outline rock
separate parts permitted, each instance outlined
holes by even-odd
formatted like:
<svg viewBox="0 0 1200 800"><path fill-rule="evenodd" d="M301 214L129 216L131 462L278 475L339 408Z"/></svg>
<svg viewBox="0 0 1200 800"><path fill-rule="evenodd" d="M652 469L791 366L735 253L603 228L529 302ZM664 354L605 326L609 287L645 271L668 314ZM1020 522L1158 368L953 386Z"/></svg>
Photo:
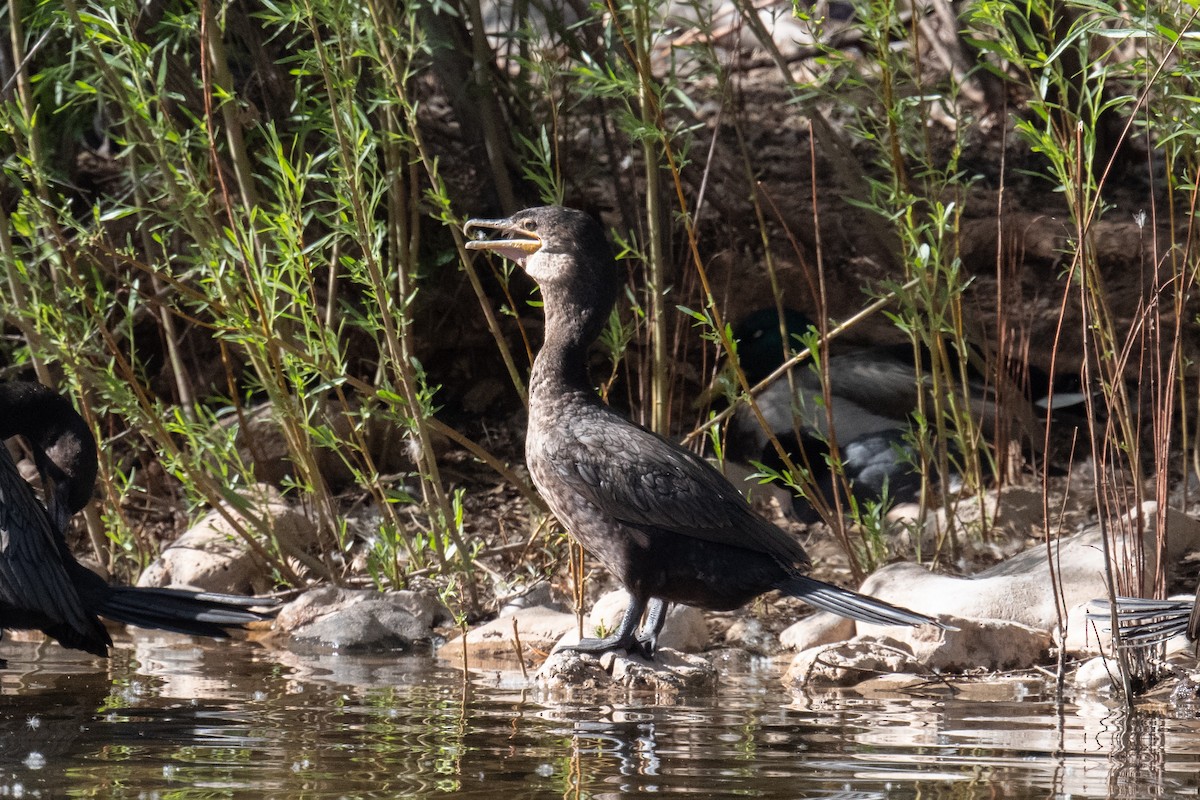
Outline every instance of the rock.
<svg viewBox="0 0 1200 800"><path fill-rule="evenodd" d="M498 588L497 597L501 604L498 616L503 617L508 616L522 609L540 606L557 611L563 611L553 599L550 585L544 581L540 581L530 586L519 587L517 591L511 591L502 594Z"/></svg>
<svg viewBox="0 0 1200 800"><path fill-rule="evenodd" d="M1058 587L1068 610L1107 594L1103 578L1105 568L1100 528L1094 527L1076 535L1060 539L1053 545L1056 576L1052 581L1046 548L1034 547L970 578L932 574L918 565L903 563L889 565L870 576L862 585L860 592L931 615L947 615L968 619L1000 619L1019 623L1041 631L1051 631L1057 624L1054 590ZM1188 550L1200 548L1200 522L1172 509L1166 513L1169 532L1167 558L1177 562ZM1155 539L1155 503L1148 503L1143 507L1147 520L1144 536L1147 576L1154 574L1153 543Z"/></svg>
<svg viewBox="0 0 1200 800"><path fill-rule="evenodd" d="M276 489L258 483L244 495L252 516L259 517L267 526L267 530L257 529L249 517L228 504L223 504L223 510L212 510L163 551L139 577L138 586L185 586L216 592L239 594L257 594L270 590L272 583L267 567L225 516L231 517L261 543L273 537L284 552L311 552L318 546L316 525L284 501Z"/></svg>
<svg viewBox="0 0 1200 800"><path fill-rule="evenodd" d="M1046 679L1039 675L994 675L990 674L979 679L971 680L955 680L953 684L955 701L1001 703L1009 703L1020 702L1043 693L1046 688Z"/></svg>
<svg viewBox="0 0 1200 800"><path fill-rule="evenodd" d="M321 402L320 407L314 410L310 424L325 428L327 440L343 442L359 441L364 444L374 467L381 473L401 473L413 469L413 459L409 451L412 445L408 431L387 413L373 413L361 407L346 408L340 401L331 398ZM226 427L235 427L234 443L243 462L253 465L256 480L281 487L296 476L293 455L273 404L265 403L222 420L219 424ZM336 490L351 484L355 477L340 451L332 447L315 447L313 454L316 470L329 487ZM434 446L444 446L444 441L437 439Z"/></svg>
<svg viewBox="0 0 1200 800"><path fill-rule="evenodd" d="M461 664L465 655L469 667L497 664L502 667L518 668L518 636L521 655L527 667L536 665L566 635L579 629L576 615L538 606L529 608L518 609L506 616L498 618L444 643L438 648L437 656L456 664Z"/></svg>
<svg viewBox="0 0 1200 800"><path fill-rule="evenodd" d="M821 645L837 643L853 638L855 634L856 623L852 620L827 612L818 612L796 622L781 633L779 639L781 645L789 650L802 651Z"/></svg>
<svg viewBox="0 0 1200 800"><path fill-rule="evenodd" d="M658 647L690 652L702 651L707 645L709 637L706 619L700 610L689 606L672 604L668 610L666 621L658 639ZM629 595L623 589L610 592L599 598L585 620L584 637L600 637L610 634L616 630L628 605Z"/></svg>
<svg viewBox="0 0 1200 800"><path fill-rule="evenodd" d="M958 630L946 630L927 625L908 628L859 625L860 636L901 643L921 665L936 672L961 672L982 668L992 671L1026 669L1048 660L1051 641L1049 632L1014 622L997 619L969 619L942 616L942 620Z"/></svg>
<svg viewBox="0 0 1200 800"><path fill-rule="evenodd" d="M384 593L367 590L353 590L334 587L322 587L306 593L281 609L276 619L277 631L289 634L289 644L294 650L323 649L345 652L379 652L410 648L414 643L432 640L434 624L450 620L450 614L439 602L423 595L407 591Z"/></svg>
<svg viewBox="0 0 1200 800"><path fill-rule="evenodd" d="M702 657L659 648L652 662L638 656L609 651L598 656L567 650L557 650L543 663L536 676L537 682L545 688L559 690L584 690L606 692L652 691L656 694L675 695L685 693L690 695L715 692L717 685L717 670Z"/></svg>
<svg viewBox="0 0 1200 800"><path fill-rule="evenodd" d="M1074 684L1076 688L1083 691L1098 692L1109 692L1113 689L1114 679L1119 682L1120 669L1116 659L1101 657L1096 657L1084 662L1076 671L1074 678Z"/></svg>
<svg viewBox="0 0 1200 800"><path fill-rule="evenodd" d="M726 644L760 655L765 655L775 652L778 644L775 638L769 631L765 630L758 620L751 618L743 618L735 621L726 632L725 637Z"/></svg>
<svg viewBox="0 0 1200 800"><path fill-rule="evenodd" d="M783 677L784 684L793 690L816 688L849 687L885 674L908 673L919 676L931 674L929 670L919 663L903 644L886 640L862 639L810 648L797 654Z"/></svg>
<svg viewBox="0 0 1200 800"><path fill-rule="evenodd" d="M907 673L896 673L876 676L853 685L855 693L867 697L893 697L901 692L908 694L916 690L925 690L946 691L948 687L943 682L929 677Z"/></svg>

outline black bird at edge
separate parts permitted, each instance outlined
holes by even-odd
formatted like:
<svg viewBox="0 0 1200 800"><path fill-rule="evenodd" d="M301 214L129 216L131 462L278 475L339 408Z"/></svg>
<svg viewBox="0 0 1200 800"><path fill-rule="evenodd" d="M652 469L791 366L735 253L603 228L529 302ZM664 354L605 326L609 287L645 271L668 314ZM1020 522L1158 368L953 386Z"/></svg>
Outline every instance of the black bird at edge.
<svg viewBox="0 0 1200 800"><path fill-rule="evenodd" d="M730 610L773 588L841 616L874 624L941 625L936 619L805 576L811 562L802 547L779 528L756 515L738 491L702 458L631 422L600 402L587 376L586 354L613 309L619 286L617 267L598 221L581 211L556 206L527 209L508 219L469 221L464 228L469 249L492 251L518 263L540 286L546 318L544 343L536 357L531 374L526 459L534 483L565 528L624 585L632 599L616 633L604 639L585 639L569 649L594 653L621 649L652 657L669 601L716 610ZM473 231L498 231L499 239L471 239Z"/></svg>
<svg viewBox="0 0 1200 800"><path fill-rule="evenodd" d="M113 641L98 616L133 625L187 634L224 638L229 628L269 618L269 614L252 609L272 607L276 601L243 596L160 588L113 586L80 564L69 550L65 537L65 524L91 497L97 472L96 442L87 424L65 397L35 382L0 382L0 634L6 629L37 629L66 646L104 657ZM16 467L3 440L19 435L27 439L44 484L54 484L46 490L47 506L43 506Z"/></svg>

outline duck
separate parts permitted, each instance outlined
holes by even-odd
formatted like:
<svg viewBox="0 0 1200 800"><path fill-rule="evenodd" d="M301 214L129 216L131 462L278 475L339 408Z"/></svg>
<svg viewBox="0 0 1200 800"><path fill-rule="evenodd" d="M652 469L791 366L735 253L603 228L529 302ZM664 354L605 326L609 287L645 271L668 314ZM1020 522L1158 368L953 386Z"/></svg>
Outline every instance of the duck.
<svg viewBox="0 0 1200 800"><path fill-rule="evenodd" d="M0 383L0 636L4 630L39 630L65 647L104 657L114 644L101 618L143 627L217 638L227 637L229 629L268 619L275 600L235 595L175 589L112 585L80 563L71 552L64 536L69 519L91 500L98 468L98 452L92 431L67 398L40 383L11 381ZM44 506L20 473L3 441L18 435L28 441L48 500Z"/></svg>
<svg viewBox="0 0 1200 800"><path fill-rule="evenodd" d="M922 478L919 468L920 460L908 431L900 428L891 428L877 432L863 434L838 447L838 458L842 474L858 509L862 510L871 505L887 508L897 503L916 502L920 497ZM837 479L830 458L830 444L809 431L803 429L778 435L779 444L796 468L807 470L813 487L827 507L832 507L835 501L833 485ZM817 522L822 518L808 496L790 490L788 494L792 518L809 525ZM772 476L786 474L787 466L773 445L767 444L756 461L761 468L754 474Z"/></svg>
<svg viewBox="0 0 1200 800"><path fill-rule="evenodd" d="M537 490L564 528L626 588L631 600L617 629L608 637L583 639L567 648L584 654L623 651L653 658L668 604L679 603L712 610L732 610L773 589L852 620L884 625L943 625L935 618L810 577L811 561L801 545L773 523L756 514L741 493L713 466L696 454L635 423L600 400L587 372L587 352L607 321L618 296L620 281L617 266L601 225L587 213L558 205L529 208L505 219L469 219L464 228L467 249L495 253L516 263L539 287L545 316L544 340L535 357L529 381L529 407L525 451L527 468Z"/></svg>
<svg viewBox="0 0 1200 800"><path fill-rule="evenodd" d="M755 397L765 428L745 404L738 407L727 426L725 457L740 464L761 464L770 472L783 472L784 462L771 439L775 438L794 465L805 467L826 504L832 501L830 418L836 435L838 457L851 492L860 508L866 503L916 502L921 490L920 458L913 444L913 414L919 410L918 377L911 346L905 345L844 348L825 357L825 372L829 380L831 413L827 413L821 377L809 366L796 367L770 384ZM799 349L797 336L817 327L807 315L791 307L777 308L761 308L746 315L732 328L740 367L751 387L765 380ZM808 524L820 518L809 498L791 492L791 516ZM985 417L994 413L979 389L975 405Z"/></svg>

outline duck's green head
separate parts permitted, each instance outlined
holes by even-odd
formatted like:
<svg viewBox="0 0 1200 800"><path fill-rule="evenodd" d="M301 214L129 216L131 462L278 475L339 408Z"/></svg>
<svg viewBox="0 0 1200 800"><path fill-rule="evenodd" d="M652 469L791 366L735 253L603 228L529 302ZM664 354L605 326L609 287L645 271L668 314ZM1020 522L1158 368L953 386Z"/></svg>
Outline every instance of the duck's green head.
<svg viewBox="0 0 1200 800"><path fill-rule="evenodd" d="M758 383L777 368L793 353L802 348L796 338L815 325L808 316L791 308L784 308L781 327L779 312L774 308L763 308L750 313L733 328L733 337L738 343L738 359L744 373L750 385Z"/></svg>

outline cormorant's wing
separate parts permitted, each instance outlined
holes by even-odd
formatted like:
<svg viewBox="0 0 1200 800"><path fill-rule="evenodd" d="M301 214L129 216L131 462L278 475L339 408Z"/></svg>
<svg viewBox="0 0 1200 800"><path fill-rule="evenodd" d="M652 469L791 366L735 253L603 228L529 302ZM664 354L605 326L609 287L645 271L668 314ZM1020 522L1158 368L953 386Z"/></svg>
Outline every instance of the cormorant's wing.
<svg viewBox="0 0 1200 800"><path fill-rule="evenodd" d="M554 459L560 479L611 518L652 535L656 529L769 554L786 567L803 567L811 563L801 546L779 529L753 512L743 496L715 469L698 456L604 409L600 418L590 417L588 425L576 427L576 436L559 447Z"/></svg>
<svg viewBox="0 0 1200 800"><path fill-rule="evenodd" d="M47 513L15 466L6 447L0 441L0 628L5 627L5 613L13 613L19 623L21 614L45 616L47 623L61 623L80 633L98 631L106 638L103 628L90 612L86 610L63 561L62 553L65 548L61 534L55 531Z"/></svg>

